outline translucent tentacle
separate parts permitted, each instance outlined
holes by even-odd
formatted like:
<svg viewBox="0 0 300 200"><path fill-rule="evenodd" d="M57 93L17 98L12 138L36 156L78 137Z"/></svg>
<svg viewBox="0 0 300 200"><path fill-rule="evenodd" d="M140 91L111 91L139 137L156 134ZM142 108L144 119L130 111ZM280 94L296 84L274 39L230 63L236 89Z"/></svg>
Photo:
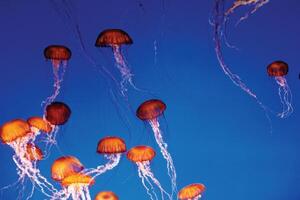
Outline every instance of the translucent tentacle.
<svg viewBox="0 0 300 200"><path fill-rule="evenodd" d="M278 113L278 116L282 118L286 118L291 115L293 111L292 100L292 94L288 84L285 78L281 76L279 77L275 77L275 79L278 85L279 85L278 94L280 98L280 100L282 104L283 109L281 113Z"/></svg>
<svg viewBox="0 0 300 200"><path fill-rule="evenodd" d="M177 193L177 188L176 179L177 175L176 174L176 170L174 165L173 160L170 153L168 152L167 147L168 147L167 143L164 142L160 128L159 129L160 125L157 119L153 119L155 120L149 120L149 122L151 126L154 133L155 139L159 147L164 158L167 162L167 166L168 174L171 180L172 192L172 196Z"/></svg>

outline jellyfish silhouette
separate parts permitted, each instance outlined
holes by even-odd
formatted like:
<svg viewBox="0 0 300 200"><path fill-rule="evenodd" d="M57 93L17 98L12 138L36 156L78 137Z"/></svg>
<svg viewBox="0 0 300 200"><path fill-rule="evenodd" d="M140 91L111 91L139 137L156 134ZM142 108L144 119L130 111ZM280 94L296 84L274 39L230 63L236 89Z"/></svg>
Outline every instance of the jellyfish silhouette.
<svg viewBox="0 0 300 200"><path fill-rule="evenodd" d="M53 71L54 77L54 82L53 86L54 88L54 93L50 96L46 98L47 99L42 102L42 105L45 105L45 107L54 101L59 94L60 92L61 84L63 80L67 65L68 60L71 58L71 51L68 47L60 45L50 45L44 49L44 56L47 60L51 60L52 64Z"/></svg>
<svg viewBox="0 0 300 200"><path fill-rule="evenodd" d="M91 198L89 190L89 186L93 185L94 181L92 177L82 173L84 167L81 163L76 157L70 156L66 156L58 158L54 161L51 167L51 175L53 179L61 184L62 190L58 191L52 195L51 200L66 200L70 198L70 197L74 200L91 200Z"/></svg>
<svg viewBox="0 0 300 200"><path fill-rule="evenodd" d="M278 114L279 117L284 118L285 118L292 114L293 110L292 103L292 94L285 77L288 73L288 65L286 62L282 61L275 61L273 62L267 66L267 72L269 76L274 77L276 81L279 86L278 93L282 104L283 110L282 112Z"/></svg>
<svg viewBox="0 0 300 200"><path fill-rule="evenodd" d="M30 126L25 120L19 119L14 120L10 121L1 126L0 131L0 138L2 142L10 146L14 151L13 160L17 167L17 172L19 177L17 183L24 184L25 178L28 177L32 184L32 190L27 199L31 198L33 194L36 186L44 194L49 197L50 197L53 192L56 191L50 182L42 175L40 171L37 167L37 162L43 158L43 154L41 150L34 144L35 139L37 135L37 132L32 131ZM7 188L11 186L7 186Z"/></svg>
<svg viewBox="0 0 300 200"><path fill-rule="evenodd" d="M240 6L255 5L255 9L250 12L254 13L257 9L269 1L267 0L236 0L232 6L228 10L224 9L225 5L225 0L215 0L213 16L211 23L213 27L214 35L215 51L219 64L226 76L228 76L233 83L233 84L237 86L249 95L256 100L256 101L265 112L266 113L267 108L258 98L256 94L244 83L240 76L232 72L229 66L227 65L223 56L222 47L222 43L224 38L226 45L233 47L227 42L226 35L226 27L229 18L234 11ZM246 19L249 14L247 14L240 20Z"/></svg>
<svg viewBox="0 0 300 200"><path fill-rule="evenodd" d="M139 106L136 112L137 117L140 119L149 123L154 133L154 136L157 143L164 158L167 162L167 166L168 174L171 180L172 191L172 195L176 192L177 188L176 183L176 172L172 157L171 156L167 149L168 145L164 141L162 136L162 132L160 128L160 124L158 118L159 116L163 115L164 112L166 108L166 104L160 100L156 99L153 99L146 101Z"/></svg>
<svg viewBox="0 0 300 200"><path fill-rule="evenodd" d="M138 174L141 179L142 183L148 194L151 200L155 200L153 199L159 200L152 183L151 182L151 181L157 186L161 193L161 199L164 200L165 195L166 196L171 200L172 198L170 194L168 194L162 186L158 179L154 176L153 172L151 171L150 162L155 156L156 155L155 150L148 146L137 146L132 148L127 152L127 157L128 159L136 164L138 168ZM146 185L148 184L149 186Z"/></svg>
<svg viewBox="0 0 300 200"><path fill-rule="evenodd" d="M118 196L113 192L111 191L101 191L103 192L99 192L96 196L94 200L119 200Z"/></svg>
<svg viewBox="0 0 300 200"><path fill-rule="evenodd" d="M203 184L195 183L193 184L191 184L181 189L178 193L178 199L181 200L197 200L201 198L202 194L205 190L206 189L204 185Z"/></svg>
<svg viewBox="0 0 300 200"><path fill-rule="evenodd" d="M96 40L95 46L98 47L108 47L112 48L114 57L116 63L115 64L119 71L120 71L122 79L120 82L120 87L121 93L124 97L126 95L125 94L128 90L128 84L132 86L133 88L137 89L134 84L133 81L133 77L134 75L132 74L127 62L122 53L121 45L130 45L134 42L133 41L129 35L124 31L120 29L106 29L100 33Z"/></svg>
<svg viewBox="0 0 300 200"><path fill-rule="evenodd" d="M118 137L108 136L109 137L102 138L99 142L97 147L97 151L99 154L103 154L106 159L108 159L108 162L104 165L100 165L95 168L92 168L84 170L85 174L90 175L95 179L98 176L114 168L119 164L121 157L122 153L126 152L126 145L123 139L122 139Z"/></svg>

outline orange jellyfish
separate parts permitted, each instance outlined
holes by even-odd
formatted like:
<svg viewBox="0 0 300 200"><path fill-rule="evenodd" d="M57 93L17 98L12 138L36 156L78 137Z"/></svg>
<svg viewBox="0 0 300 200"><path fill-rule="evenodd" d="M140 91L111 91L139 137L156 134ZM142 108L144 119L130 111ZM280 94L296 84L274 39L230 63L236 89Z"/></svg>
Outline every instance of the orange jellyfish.
<svg viewBox="0 0 300 200"><path fill-rule="evenodd" d="M70 156L64 156L56 159L52 165L51 170L51 175L54 180L59 182L62 186L62 190L58 191L52 195L51 200L57 200L55 199L63 200L68 200L71 196L73 200L91 200L89 189L88 187L95 183L92 177L83 173L82 174L84 167L81 163L76 157Z"/></svg>
<svg viewBox="0 0 300 200"><path fill-rule="evenodd" d="M51 60L53 69L54 77L54 93L46 99L46 100L41 103L45 105L45 107L49 104L54 101L59 94L61 86L62 80L63 82L63 77L66 70L67 65L67 61L71 58L71 51L68 47L60 45L50 45L44 49L44 56L47 60Z"/></svg>
<svg viewBox="0 0 300 200"><path fill-rule="evenodd" d="M111 191L101 191L103 192L99 192L96 196L94 200L119 200L118 196L113 192Z"/></svg>
<svg viewBox="0 0 300 200"><path fill-rule="evenodd" d="M129 83L133 88L137 89L135 87L132 79L134 75L131 72L127 62L122 54L121 45L130 45L134 42L133 41L129 35L129 34L124 31L120 29L106 29L100 33L96 40L95 46L98 47L108 47L112 48L114 57L115 58L116 66L120 72L121 74L122 79L120 82L120 89L123 96L124 96L128 89L127 86Z"/></svg>
<svg viewBox="0 0 300 200"><path fill-rule="evenodd" d="M171 200L172 196L166 192L158 180L154 175L152 171L151 172L150 162L155 156L156 154L153 148L152 148L148 146L138 146L131 148L127 153L127 157L128 159L136 164L138 168L138 174L141 179L142 183L148 194L151 200L155 200L154 199L158 200L158 197L153 186L152 182L157 186L161 193L161 199L164 199L165 195Z"/></svg>
<svg viewBox="0 0 300 200"><path fill-rule="evenodd" d="M112 136L108 136L108 137L103 138L98 142L97 151L100 154L104 154L104 157L108 159L108 162L104 165L100 165L95 168L93 168L85 170L85 174L89 175L93 175L93 179L109 170L111 170L116 167L119 163L121 158L122 153L126 152L126 145L123 139L116 137Z"/></svg>
<svg viewBox="0 0 300 200"><path fill-rule="evenodd" d="M201 198L202 194L205 190L206 189L204 185L199 183L193 183L195 184L191 184L187 186L186 186L179 191L178 194L178 199L181 200L197 200Z"/></svg>
<svg viewBox="0 0 300 200"><path fill-rule="evenodd" d="M162 136L162 132L160 128L160 124L158 118L159 116L163 115L164 112L166 108L166 104L160 100L156 99L153 99L146 101L139 106L136 112L137 117L140 119L149 123L154 133L154 136L157 143L164 158L167 162L167 166L168 174L171 180L172 192L172 196L173 194L177 190L176 187L176 172L172 157L171 156L167 149L167 143L165 143Z"/></svg>
<svg viewBox="0 0 300 200"><path fill-rule="evenodd" d="M293 112L292 101L292 94L285 77L288 73L288 65L286 62L282 61L275 61L273 62L267 66L267 72L269 76L274 77L276 81L279 86L278 93L282 104L283 110L282 112L278 114L279 117L284 118L288 117Z"/></svg>
<svg viewBox="0 0 300 200"><path fill-rule="evenodd" d="M267 0L235 0L233 5L228 9L224 10L225 6L225 0L215 0L213 18L210 22L213 27L214 34L215 51L219 64L222 69L224 73L232 82L235 85L245 92L256 101L259 105L266 113L268 120L267 110L266 106L261 102L254 91L246 85L239 75L235 74L226 63L224 58L222 48L223 40L228 47L234 47L227 43L226 34L226 25L230 16L238 7L251 5L255 5L255 9L252 10L251 13L254 13L257 9L269 1ZM246 16L241 18L240 20L247 19L248 13Z"/></svg>
<svg viewBox="0 0 300 200"><path fill-rule="evenodd" d="M32 196L36 185L42 193L49 197L55 190L51 183L42 175L37 167L37 162L43 158L43 154L41 150L33 144L37 135L30 129L30 125L25 121L21 119L16 119L6 123L1 126L0 131L0 138L2 142L10 146L14 151L13 160L17 167L17 171L19 176L17 183L19 182L23 183L26 177L30 179L33 185L31 192L28 198Z"/></svg>

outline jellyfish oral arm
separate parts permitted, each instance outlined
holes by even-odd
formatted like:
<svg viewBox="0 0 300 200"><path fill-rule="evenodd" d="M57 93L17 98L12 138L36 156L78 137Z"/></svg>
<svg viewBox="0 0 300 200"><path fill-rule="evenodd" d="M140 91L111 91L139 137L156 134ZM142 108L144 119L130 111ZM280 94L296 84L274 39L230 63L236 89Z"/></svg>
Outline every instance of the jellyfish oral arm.
<svg viewBox="0 0 300 200"><path fill-rule="evenodd" d="M161 199L164 200L164 195L165 195L171 200L172 198L170 194L166 192L160 183L155 177L151 170L149 161L145 161L143 162L138 162L136 163L138 167L138 172L139 176L142 180L143 184L147 191L147 192L151 199L153 199L153 197L150 192L150 190L146 185L144 180L146 180L149 185L150 185L154 195L157 200L157 196L154 190L153 186L150 181L151 180L158 188L160 190L161 194ZM150 180L149 179L150 177Z"/></svg>
<svg viewBox="0 0 300 200"><path fill-rule="evenodd" d="M279 85L278 94L280 98L281 104L282 102L283 111L277 115L281 118L285 118L292 114L293 110L292 101L292 94L290 89L285 78L282 76L277 76L279 77L275 77L275 79L278 85Z"/></svg>
<svg viewBox="0 0 300 200"><path fill-rule="evenodd" d="M119 153L117 154L107 154L103 155L109 160L105 165L101 165L94 169L85 169L84 172L87 175L92 175L94 180L97 176L98 176L104 173L109 170L113 169L115 167L119 164L121 158L121 154Z"/></svg>
<svg viewBox="0 0 300 200"><path fill-rule="evenodd" d="M149 120L149 122L154 133L155 139L160 148L162 154L164 158L167 162L167 166L168 174L171 179L172 191L172 195L177 192L176 176L177 178L175 167L173 163L173 160L170 154L167 150L167 146L168 146L163 140L162 134L160 129L160 125L157 119L152 119L154 120Z"/></svg>
<svg viewBox="0 0 300 200"><path fill-rule="evenodd" d="M130 69L127 65L125 60L121 52L120 46L116 45L113 45L112 47L114 56L116 63L116 65L120 72L122 77L121 86L121 91L123 95L124 95L127 90L128 90L126 86L128 83L134 87L135 87L133 83L132 79L134 75L131 73Z"/></svg>

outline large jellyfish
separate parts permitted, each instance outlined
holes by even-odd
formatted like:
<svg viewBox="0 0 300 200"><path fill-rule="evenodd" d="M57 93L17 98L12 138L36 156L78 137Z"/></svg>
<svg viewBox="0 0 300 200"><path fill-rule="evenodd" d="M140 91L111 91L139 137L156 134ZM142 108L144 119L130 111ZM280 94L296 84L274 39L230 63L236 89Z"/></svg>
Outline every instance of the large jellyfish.
<svg viewBox="0 0 300 200"><path fill-rule="evenodd" d="M104 191L100 192L96 195L95 200L119 200L118 196L113 192L111 191Z"/></svg>
<svg viewBox="0 0 300 200"><path fill-rule="evenodd" d="M64 156L56 159L52 165L51 170L51 175L54 180L60 183L63 188L52 195L51 200L66 200L70 198L70 197L74 200L91 200L91 198L88 187L95 183L92 177L82 173L84 167L81 163L76 157L70 156Z"/></svg>
<svg viewBox="0 0 300 200"><path fill-rule="evenodd" d="M204 185L199 183L193 183L195 184L191 184L187 186L186 186L179 191L178 194L178 199L181 200L197 200L201 198L202 194L205 190L206 189Z"/></svg>
<svg viewBox="0 0 300 200"><path fill-rule="evenodd" d="M33 186L30 194L27 199L31 198L34 192L35 186L37 186L40 191L47 196L50 197L52 193L56 191L56 190L52 185L41 173L37 166L37 162L43 158L43 153L34 143L37 133L31 130L37 128L35 127L31 129L30 125L25 121L21 119L16 119L6 123L1 127L0 132L0 138L2 142L10 146L14 151L13 160L17 167L17 171L19 176L17 183L23 184L26 177L32 182Z"/></svg>
<svg viewBox="0 0 300 200"><path fill-rule="evenodd" d="M136 88L133 82L133 75L129 67L127 62L122 53L121 45L130 45L134 42L133 41L129 35L124 31L120 29L107 29L103 31L102 31L97 38L95 45L97 47L108 47L112 48L114 57L116 64L115 64L119 71L120 71L121 75L122 78L120 82L120 87L121 93L124 97L128 89L128 84L130 84L133 88L137 89Z"/></svg>
<svg viewBox="0 0 300 200"><path fill-rule="evenodd" d="M122 139L118 137L109 136L104 138L103 138L99 141L97 149L98 154L104 154L104 157L109 160L108 161L105 165L100 165L95 168L92 168L84 170L84 173L93 177L93 179L109 170L111 170L119 164L121 157L122 153L126 152L126 145L123 139Z"/></svg>
<svg viewBox="0 0 300 200"><path fill-rule="evenodd" d="M155 200L153 199L159 200L152 183L151 182L151 181L157 186L161 193L161 199L164 200L165 195L171 200L172 196L166 192L158 180L154 175L152 171L151 172L150 162L155 156L155 150L148 146L137 146L132 148L127 152L127 157L128 159L136 164L138 168L138 174L141 179L142 183L146 190L148 195L149 195L151 200ZM149 186L146 185L148 184Z"/></svg>
<svg viewBox="0 0 300 200"><path fill-rule="evenodd" d="M71 110L69 106L66 104L62 102L53 102L47 106L45 110L45 114L44 118L50 123L52 130L51 134L48 134L47 137L46 141L47 145L47 151L49 151L52 145L55 144L56 144L56 136L60 125L64 125L69 119L71 114Z"/></svg>
<svg viewBox="0 0 300 200"><path fill-rule="evenodd" d="M258 98L256 94L247 86L239 76L231 71L230 67L226 64L223 56L222 47L222 42L224 38L226 44L229 46L226 39L226 32L225 34L227 22L230 16L238 7L251 5L255 5L255 8L250 12L253 13L260 7L264 4L268 2L268 0L235 0L234 4L228 9L224 9L225 5L225 0L215 0L215 4L214 8L213 17L211 23L214 29L214 34L215 50L218 61L222 69L226 76L228 76L233 83L240 88L249 95L254 98L261 108L266 112L266 108ZM242 19L246 19L249 14L246 14Z"/></svg>
<svg viewBox="0 0 300 200"><path fill-rule="evenodd" d="M287 81L284 76L287 75L288 71L288 65L286 62L282 61L275 61L268 65L267 70L268 75L274 77L276 81L279 86L278 93L282 104L283 110L282 112L278 114L279 117L284 118L288 117L293 112L292 101L292 94L287 82Z"/></svg>
<svg viewBox="0 0 300 200"><path fill-rule="evenodd" d="M147 101L146 101L139 106L136 112L137 117L140 119L149 123L154 133L154 136L157 143L164 158L167 162L167 166L168 174L171 180L172 194L176 192L177 188L176 183L176 172L172 157L171 156L167 149L168 145L164 141L162 136L162 132L160 128L160 124L158 118L159 116L163 115L164 112L166 108L166 104L160 100L156 99L152 99Z"/></svg>
<svg viewBox="0 0 300 200"><path fill-rule="evenodd" d="M60 92L61 85L66 69L67 65L67 61L71 58L71 50L65 46L59 45L50 45L44 49L44 55L47 60L51 60L53 69L54 79L54 83L53 85L54 89L54 93L50 96L46 98L47 99L42 102L42 105L45 105L45 107L54 101L59 94Z"/></svg>

